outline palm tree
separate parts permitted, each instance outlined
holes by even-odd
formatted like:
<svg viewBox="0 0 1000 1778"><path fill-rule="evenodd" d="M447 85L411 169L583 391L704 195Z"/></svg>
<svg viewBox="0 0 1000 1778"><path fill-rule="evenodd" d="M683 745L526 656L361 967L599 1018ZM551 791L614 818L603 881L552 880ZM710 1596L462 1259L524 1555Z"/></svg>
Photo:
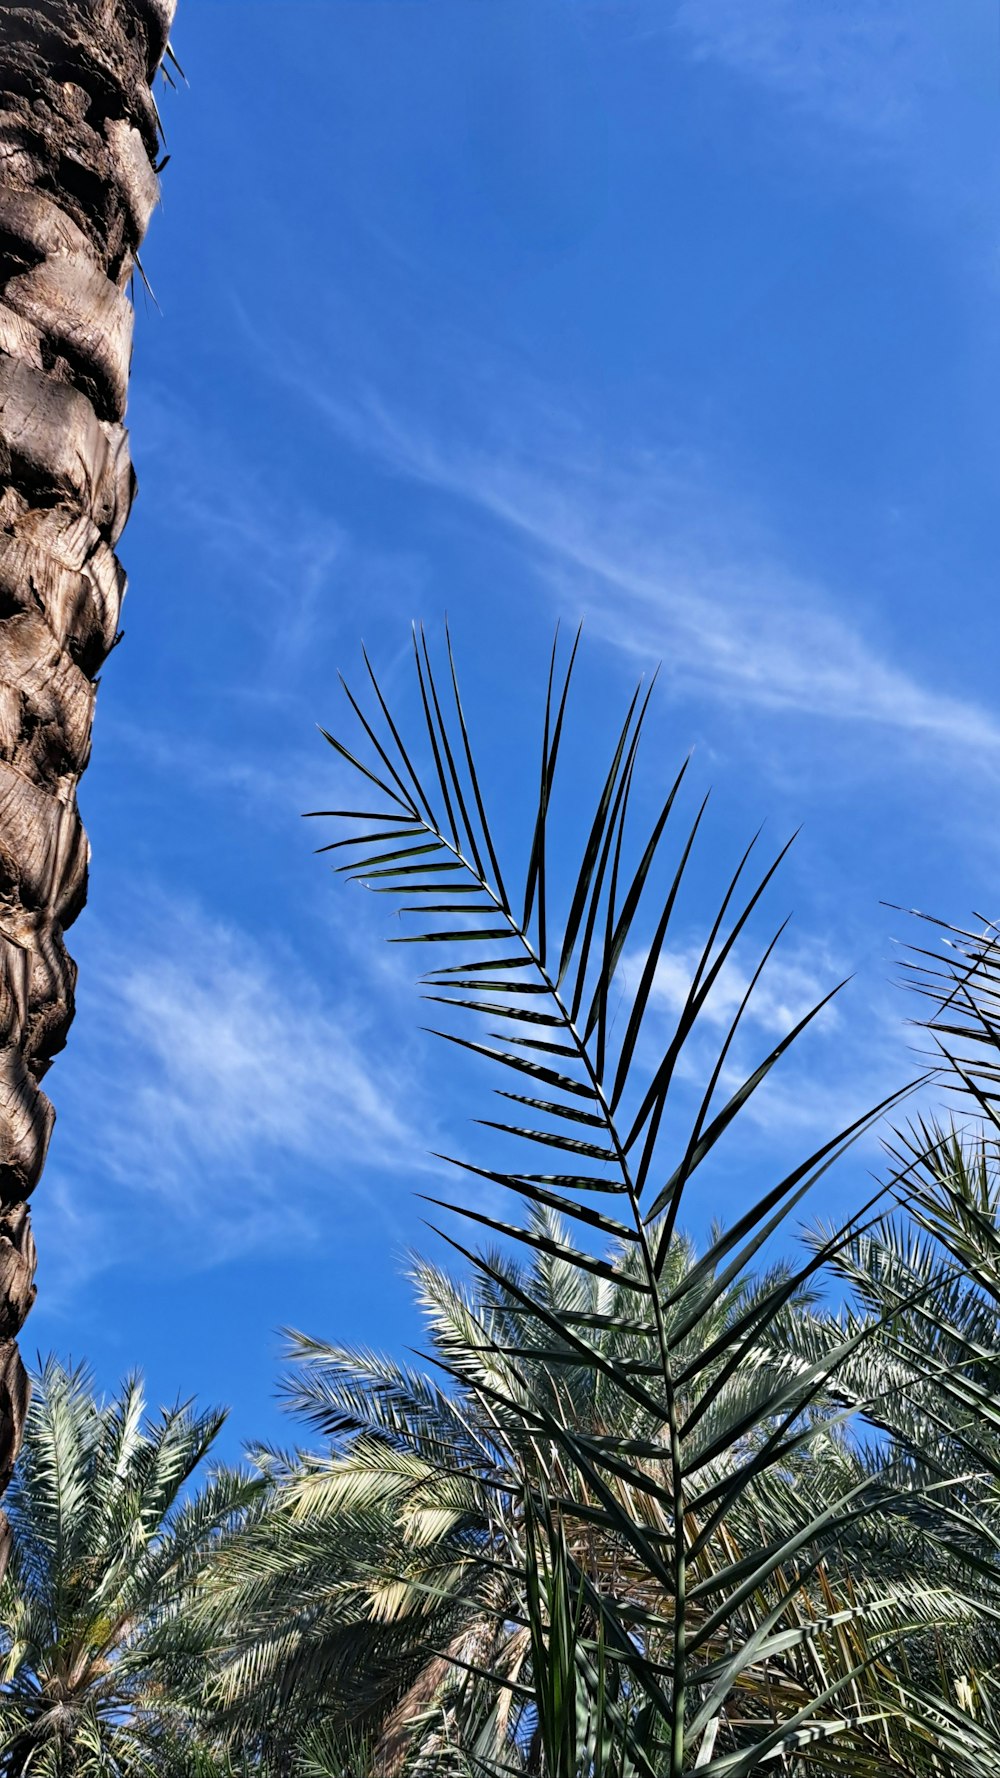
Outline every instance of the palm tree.
<svg viewBox="0 0 1000 1778"><path fill-rule="evenodd" d="M835 1257L835 1269L850 1291L855 1310L843 1318L844 1331L867 1316L879 1321L878 1335L844 1365L834 1385L841 1399L854 1406L862 1401L891 1461L933 1492L938 1512L947 1502L951 1519L935 1550L939 1575L957 1577L976 1602L974 1633L951 1644L933 1682L905 1688L916 1761L921 1743L939 1747L946 1769L960 1778L991 1778L1000 1763L1000 1516L1000 1181L1000 947L995 926L971 931L934 920L938 944L912 947L906 965L908 979L932 1004L925 1022L954 1113L897 1133L890 1148L902 1185L897 1214L851 1240Z"/></svg>
<svg viewBox="0 0 1000 1778"><path fill-rule="evenodd" d="M130 1775L183 1770L197 1708L202 1663L182 1609L211 1552L231 1536L261 1490L259 1479L219 1468L195 1494L191 1482L206 1458L225 1416L219 1412L199 1414L184 1405L147 1416L141 1384L133 1377L110 1404L97 1401L86 1369L66 1369L51 1358L44 1367L28 1414L22 1453L8 1496L14 1550L0 1592L0 1773L15 1778L30 1771L55 1778L71 1773Z"/></svg>
<svg viewBox="0 0 1000 1778"><path fill-rule="evenodd" d="M116 640L125 579L115 554L134 492L124 417L133 321L130 292L139 250L158 191L159 123L150 85L164 55L175 0L22 0L4 8L0 55L0 562L0 1493L11 1476L29 1395L15 1339L34 1296L35 1256L26 1202L42 1170L54 1114L38 1083L64 1041L73 1012L75 971L62 937L85 901L88 851L75 793L89 755L96 676Z"/></svg>
<svg viewBox="0 0 1000 1778"><path fill-rule="evenodd" d="M538 1211L532 1227L561 1257L539 1252L527 1269L492 1256L492 1272L461 1289L438 1268L417 1260L411 1272L427 1328L429 1354L449 1388L388 1359L295 1336L286 1400L328 1444L322 1455L298 1457L283 1468L271 1509L213 1565L209 1578L219 1669L215 1690L232 1724L268 1739L269 1723L286 1740L290 1724L322 1722L337 1746L347 1734L362 1738L367 1771L391 1775L405 1766L442 1773L455 1761L494 1770L516 1758L531 1771L554 1771L540 1697L560 1576L583 1575L620 1614L666 1622L674 1602L650 1567L596 1517L601 1501L536 1432L539 1418L634 1455L645 1490L642 1517L647 1538L670 1536L659 1490L663 1461L649 1454L662 1428L621 1388L616 1371L641 1368L647 1356L641 1336L628 1322L628 1292L575 1265L565 1229L551 1212ZM945 1596L927 1562L918 1563L901 1527L880 1516L876 1557L873 1528L862 1521L850 1538L831 1539L811 1584L797 1583L790 1563L779 1617L788 1659L769 1670L766 1658L737 1669L725 1709L727 1723L758 1716L762 1691L790 1717L815 1687L814 1659L835 1670L863 1618L889 1620L964 1621L957 1595ZM792 1494L819 1514L832 1499L870 1480L863 1458L840 1437L828 1402L826 1434L790 1456L781 1482L745 1496L725 1527L731 1557L757 1548L767 1521L789 1533L795 1522ZM692 1282L698 1261L688 1242L674 1241L659 1284L668 1328L691 1310L690 1293L715 1298L709 1315L678 1341L678 1355L693 1363L702 1344L718 1347L710 1375L720 1381L726 1335L790 1276L788 1268L722 1288L712 1273ZM587 1315L605 1367L595 1372L565 1341L557 1364L553 1344L525 1350L521 1304L527 1295L561 1321ZM772 1392L800 1348L796 1322L809 1303L801 1290L774 1322L774 1352L757 1367ZM764 1580L744 1608L758 1635L775 1602ZM637 1270L635 1250L614 1248L607 1261L627 1277ZM733 1622L727 1618L707 1646L722 1665ZM712 1422L723 1427L734 1408L723 1380ZM605 1478L617 1504L625 1503L630 1484L613 1471ZM747 1434L759 1455L771 1429L764 1420ZM690 1610L693 1628L704 1628L709 1614L697 1601ZM547 1589L540 1641L536 1580ZM876 1584L845 1585L848 1571L868 1574ZM797 1637L803 1615L814 1618L812 1640ZM649 1762L660 1752L653 1718ZM581 1615L570 1590L567 1623Z"/></svg>
<svg viewBox="0 0 1000 1778"><path fill-rule="evenodd" d="M402 942L433 946L425 993L443 1019L440 1035L496 1069L501 1103L481 1164L461 1164L467 1190L444 1206L501 1245L481 1251L447 1237L473 1270L473 1297L424 1280L441 1386L373 1360L317 1349L301 1405L342 1444L320 1461L278 1469L279 1511L222 1568L245 1629L219 1680L226 1703L273 1698L285 1722L300 1697L333 1700L337 1728L358 1727L388 1771L404 1756L401 1733L424 1719L414 1769L513 1759L558 1778L604 1765L603 1736L615 1739L614 1769L676 1778L693 1767L735 1778L775 1759L799 1766L827 1747L832 1769L872 1769L885 1752L883 1726L900 1705L895 1650L930 1624L965 1622L969 1601L919 1557L921 1487L848 1438L835 1376L878 1337L877 1315L848 1330L816 1317L803 1351L786 1333L791 1309L872 1208L795 1267L759 1272L761 1249L874 1113L863 1116L757 1195L695 1258L680 1235L683 1206L750 1100L818 1007L762 1055L748 1055L747 1009L775 942L765 945L722 1038L704 1012L747 934L780 858L751 875L752 846L706 922L704 942L666 1022L652 990L666 961L673 981L689 950L676 942L677 911L705 806L682 819L683 769L635 844L628 817L647 694L634 694L566 881L553 799L575 649L561 687L551 669L524 887L516 897L494 843L449 649L442 683L421 635L414 643L427 769L414 759L370 666L371 714L349 693L365 756L328 737L365 784L365 805L331 812L346 825L344 875L404 900ZM505 1194L530 1209L527 1224L503 1216Z"/></svg>

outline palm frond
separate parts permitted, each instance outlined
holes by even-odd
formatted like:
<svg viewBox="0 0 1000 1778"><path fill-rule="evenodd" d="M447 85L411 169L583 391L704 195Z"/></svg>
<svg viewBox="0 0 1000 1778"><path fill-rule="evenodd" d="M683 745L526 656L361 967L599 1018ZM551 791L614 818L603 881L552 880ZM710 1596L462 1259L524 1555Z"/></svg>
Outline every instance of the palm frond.
<svg viewBox="0 0 1000 1778"><path fill-rule="evenodd" d="M505 1114L480 1120L495 1135L532 1152L528 1165L465 1168L530 1206L528 1220L505 1219L458 1196L443 1201L458 1217L527 1252L531 1274L513 1275L503 1262L448 1237L494 1297L507 1296L506 1329L463 1309L454 1342L437 1347L436 1362L450 1383L473 1389L498 1445L517 1453L519 1511L537 1512L533 1476L544 1476L571 1540L600 1538L653 1587L665 1633L630 1599L629 1682L660 1709L670 1778L686 1769L691 1721L703 1745L705 1676L717 1671L717 1634L729 1637L727 1688L744 1684L761 1659L761 1621L781 1623L789 1636L787 1613L803 1582L778 1582L790 1565L815 1563L862 1514L879 1514L889 1504L868 1476L831 1503L784 1499L782 1533L760 1543L756 1566L728 1552L744 1542L769 1487L829 1437L822 1407L831 1375L873 1336L861 1325L789 1374L761 1361L762 1339L813 1275L811 1261L755 1293L751 1309L720 1324L717 1311L808 1189L893 1100L871 1109L764 1191L671 1295L663 1290L689 1190L771 1072L829 1002L826 994L751 1066L735 1066L746 1045L749 1011L777 940L766 943L713 1057L704 1064L705 1011L750 935L785 850L756 867L757 839L746 850L721 895L665 1043L654 988L675 929L705 806L681 815L684 768L670 784L652 827L632 848L628 815L648 697L639 687L626 708L580 848L581 865L564 889L552 830L578 637L562 669L556 640L543 710L541 763L522 896L513 901L501 880L448 639L446 676L455 708L440 691L423 631L413 637L426 773L365 659L377 707L369 719L347 694L376 762L367 767L343 741L333 743L340 757L382 788L406 827L407 845L383 847L389 827L377 810L338 814L354 859L340 873L398 899L419 924L394 942L432 944L458 954L423 977L427 998L450 1015L437 1034L523 1083L498 1085ZM566 1409L571 1395L532 1386L539 1369L561 1380L575 1372L610 1390L635 1421L635 1438L603 1437ZM685 1103L684 1062L697 1049L706 1083L684 1137L675 1134ZM557 1306L539 1281L556 1267L576 1281L575 1301ZM763 1758L783 1745L781 1718L732 1767ZM642 1363L620 1362L608 1345L626 1338L642 1347ZM786 1716L789 1735L798 1735L810 1712L806 1703ZM854 1669L815 1706L818 1711L856 1683ZM609 1640L600 1659L616 1671L626 1656ZM605 1616L625 1607L613 1589L600 1595ZM607 1015L612 995L622 1001L613 1027ZM668 1122L675 1158L665 1163ZM768 1598L764 1621L753 1603Z"/></svg>

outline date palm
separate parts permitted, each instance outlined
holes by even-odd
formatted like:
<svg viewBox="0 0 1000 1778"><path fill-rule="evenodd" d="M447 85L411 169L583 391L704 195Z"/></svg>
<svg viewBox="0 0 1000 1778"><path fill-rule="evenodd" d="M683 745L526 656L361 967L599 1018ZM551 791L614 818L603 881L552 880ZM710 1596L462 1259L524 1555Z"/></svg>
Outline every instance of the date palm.
<svg viewBox="0 0 1000 1778"><path fill-rule="evenodd" d="M324 1452L278 1465L263 1458L279 1488L271 1510L213 1566L210 1596L220 1627L220 1697L235 1717L254 1719L260 1709L324 1715L332 1727L362 1731L372 1740L374 1763L392 1770L406 1749L410 1727L430 1712L449 1718L462 1694L466 1662L489 1662L513 1680L524 1677L531 1652L520 1618L525 1564L523 1498L526 1479L554 1494L572 1485L561 1464L539 1446L530 1418L539 1409L592 1436L613 1434L622 1443L648 1435L644 1419L613 1379L576 1363L568 1342L556 1369L549 1350L514 1363L502 1350L521 1335L518 1294L527 1290L554 1316L624 1309L622 1295L574 1263L565 1228L553 1213L539 1209L532 1220L535 1232L567 1257L538 1254L527 1272L495 1257L496 1278L479 1277L465 1290L434 1265L416 1260L410 1275L425 1323L427 1347L449 1387L387 1358L293 1336L285 1402L325 1443ZM597 1336L609 1363L641 1363L642 1340L610 1329ZM666 1300L696 1262L687 1242L677 1241L660 1285ZM748 1304L748 1291L733 1287L716 1304L711 1325L716 1334ZM604 1561L600 1540L586 1539L591 1565ZM613 1256L626 1274L635 1269L635 1255L626 1251ZM496 1718L501 1729L513 1719L510 1699Z"/></svg>
<svg viewBox="0 0 1000 1778"><path fill-rule="evenodd" d="M652 824L632 838L630 810L647 695L634 694L581 834L567 842L554 799L574 659L558 684L554 656L542 721L542 758L520 893L498 855L450 655L439 680L422 635L414 639L420 758L370 668L370 711L348 691L362 744L331 743L364 784L364 803L333 812L345 835L331 843L341 874L402 901L397 942L426 946L436 965L423 980L445 1038L494 1070L501 1104L480 1163L461 1165L464 1187L446 1207L498 1245L481 1250L448 1236L476 1280L465 1305L440 1278L425 1289L443 1309L434 1326L438 1384L350 1355L315 1350L302 1404L346 1445L279 1476L279 1512L227 1571L243 1632L220 1680L227 1703L276 1701L284 1720L311 1687L372 1733L383 1770L406 1758L441 1773L455 1760L538 1764L558 1778L606 1764L593 1742L594 1724L615 1738L617 1769L676 1778L693 1767L734 1778L776 1759L790 1770L826 1746L833 1770L870 1770L885 1747L874 1730L899 1701L893 1649L940 1616L961 1620L968 1602L909 1560L922 1491L847 1439L833 1381L840 1367L875 1338L877 1316L848 1331L817 1320L806 1352L787 1342L788 1314L852 1230L839 1232L796 1267L759 1272L761 1252L805 1194L876 1114L865 1114L780 1179L759 1179L736 1218L693 1257L680 1231L686 1207L720 1146L741 1129L743 1110L820 1007L755 1055L747 1012L776 941L762 945L721 1037L707 1010L748 938L780 858L753 872L753 846L704 922L704 939L667 1023L653 991L662 964L675 976L689 949L676 935L704 806L684 816L684 771L666 788ZM414 1747L392 1737L427 1716ZM526 1222L504 1214L503 1197L530 1212Z"/></svg>
<svg viewBox="0 0 1000 1778"><path fill-rule="evenodd" d="M158 188L159 122L150 86L164 54L175 0L7 0L0 11L0 1493L12 1472L27 1403L27 1383L15 1340L34 1295L35 1255L26 1203L43 1167L54 1114L39 1082L64 1041L73 1012L75 971L62 937L85 900L88 850L77 807L77 784L88 760L97 674L116 640L125 580L115 553L133 498L134 483L124 425L132 330L131 280Z"/></svg>
<svg viewBox="0 0 1000 1778"><path fill-rule="evenodd" d="M843 1325L874 1315L880 1325L878 1336L844 1366L836 1385L845 1402L867 1402L867 1414L894 1460L918 1480L933 1482L936 1502L949 1502L954 1513L937 1550L939 1574L950 1570L977 1602L972 1633L953 1643L937 1683L906 1687L915 1765L922 1746L934 1745L955 1778L989 1778L1000 1761L1000 1588L996 1561L1000 1543L1000 1137L997 1092L1000 1073L1000 955L995 926L971 931L932 921L936 942L912 948L906 965L909 978L932 1004L926 1023L954 1114L898 1133L893 1145L898 1171L906 1176L897 1215L851 1241L837 1254L836 1267L856 1306ZM900 1313L904 1303L921 1307Z"/></svg>
<svg viewBox="0 0 1000 1778"><path fill-rule="evenodd" d="M14 1535L12 1556L0 1592L0 1771L5 1777L115 1774L115 1778L184 1768L197 1701L201 1664L181 1610L211 1551L233 1533L259 1492L259 1480L220 1468L194 1493L191 1488L225 1417L219 1412L199 1414L183 1406L148 1416L140 1384L132 1378L110 1404L96 1401L89 1374L47 1362L28 1413L22 1454L7 1498Z"/></svg>
<svg viewBox="0 0 1000 1778"><path fill-rule="evenodd" d="M293 1725L324 1724L336 1747L349 1735L364 1737L366 1772L497 1770L512 1764L534 1772L586 1768L587 1736L614 1740L615 1711L586 1680L557 1742L543 1706L560 1605L571 1670L590 1639L609 1628L573 1590L582 1580L623 1623L647 1622L647 1656L668 1623L675 1600L646 1562L600 1518L601 1500L538 1433L538 1417L632 1457L634 1477L611 1470L605 1480L617 1508L643 1483L642 1521L647 1538L666 1540L672 1528L661 1502L662 1462L652 1451L660 1428L621 1386L613 1370L643 1367L646 1349L627 1312L629 1292L580 1267L558 1217L538 1210L531 1230L561 1255L539 1252L527 1269L493 1255L490 1270L461 1289L438 1268L418 1261L412 1273L427 1330L427 1349L447 1387L388 1359L295 1337L287 1403L328 1441L326 1451L288 1464L270 1511L209 1571L219 1657L216 1692L235 1730L284 1741ZM764 1576L740 1610L764 1648L737 1670L706 1746L724 1745L737 1723L763 1722L761 1702L789 1719L816 1693L818 1669L845 1678L902 1625L946 1622L956 1635L970 1617L956 1589L946 1591L905 1525L883 1514L825 1542L811 1574L799 1576L788 1560L777 1595ZM745 1495L726 1523L726 1549L731 1562L759 1548L767 1524L788 1542L806 1501L817 1516L839 1495L872 1482L872 1467L838 1433L833 1402L825 1403L826 1433L789 1457L784 1475ZM694 1362L703 1343L724 1350L727 1334L791 1278L785 1268L717 1291L712 1273L691 1290L716 1299L709 1313L678 1342L678 1357ZM579 1362L570 1342L524 1347L523 1298L542 1304L554 1321L587 1315L606 1369ZM772 1391L799 1355L798 1320L808 1306L800 1291L772 1326L773 1352L759 1355L758 1376ZM693 1306L683 1290L699 1262L687 1241L676 1240L659 1281L668 1328ZM884 1750L885 1685L866 1694L868 1721L854 1725L855 1756ZM658 1764L664 1749L654 1714L635 1729L627 1764L637 1772ZM734 1626L729 1616L706 1639L706 1651L724 1669ZM606 1259L627 1278L636 1274L635 1251L613 1247ZM748 1446L763 1454L773 1425L764 1417L746 1435ZM711 1420L722 1429L736 1405L723 1386ZM693 1632L706 1628L712 1612L695 1599L689 1610ZM782 1647L782 1661L767 1661L768 1640ZM564 1674L556 1696L576 1695Z"/></svg>

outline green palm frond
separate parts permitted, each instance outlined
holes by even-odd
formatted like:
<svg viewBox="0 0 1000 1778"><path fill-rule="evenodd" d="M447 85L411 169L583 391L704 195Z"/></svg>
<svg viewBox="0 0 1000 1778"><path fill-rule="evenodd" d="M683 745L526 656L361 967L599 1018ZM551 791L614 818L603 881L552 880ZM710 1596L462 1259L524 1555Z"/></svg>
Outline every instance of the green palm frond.
<svg viewBox="0 0 1000 1778"><path fill-rule="evenodd" d="M366 782L366 807L330 812L349 830L332 848L351 855L337 872L397 901L417 927L392 942L436 946L440 959L424 978L426 997L444 1015L437 1034L495 1067L503 1111L481 1123L526 1156L505 1165L456 1166L527 1205L529 1216L504 1218L461 1196L433 1200L531 1259L529 1273L447 1236L505 1313L498 1319L457 1298L441 1309L435 1358L449 1386L473 1391L526 1515L543 1476L574 1551L600 1540L646 1597L624 1596L614 1580L589 1581L605 1640L602 1658L661 1719L667 1773L678 1778L705 1726L759 1667L772 1619L800 1649L818 1633L787 1618L809 1575L860 1517L889 1509L884 1489L866 1472L833 1498L786 1491L773 1532L760 1535L777 1478L803 1472L827 1430L823 1404L831 1375L872 1338L868 1322L829 1340L810 1362L780 1368L761 1357L767 1339L815 1272L814 1261L747 1289L747 1275L791 1211L883 1106L866 1113L760 1194L667 1289L682 1207L696 1177L783 1056L827 1003L826 995L751 1066L739 1067L753 997L781 931L763 949L712 1058L704 1063L705 1009L750 933L784 852L754 868L759 842L752 841L723 892L665 1042L653 988L669 948L705 807L683 816L684 767L669 785L650 830L633 843L628 823L647 693L635 692L616 737L594 814L584 823L577 870L564 885L553 829L557 767L566 736L576 643L560 676L554 648L543 715L538 793L521 893L501 871L448 643L445 675L439 681L422 631L413 637L425 770L392 714L366 656L373 711L346 693L361 732L361 753L330 735L331 746ZM740 1734L705 1770L748 1771L802 1728L809 1703ZM602 1388L615 1394L617 1421L606 1431L589 1413ZM687 1058L700 1065L704 1088L685 1114ZM858 1675L844 1672L815 1708L848 1694Z"/></svg>
<svg viewBox="0 0 1000 1778"><path fill-rule="evenodd" d="M223 1417L180 1407L149 1417L139 1380L128 1378L117 1399L101 1404L86 1368L66 1369L51 1358L38 1377L26 1427L23 1453L6 1501L13 1532L13 1554L0 1591L0 1772L113 1773L116 1778L140 1778L164 1770L161 1755L166 1736L177 1754L198 1712L204 1649L185 1611L209 1555L236 1532L262 1485L247 1474L218 1470L195 1495L184 1492L211 1445Z"/></svg>
<svg viewBox="0 0 1000 1778"><path fill-rule="evenodd" d="M362 740L331 745L366 781L364 808L328 811L347 830L326 848L340 873L402 903L400 942L436 946L424 985L439 1036L493 1070L499 1110L485 1119L481 1159L439 1162L454 1184L433 1193L474 1231L446 1236L466 1267L461 1283L424 1259L410 1268L426 1329L428 1374L379 1355L292 1335L285 1401L326 1448L262 1458L273 1492L215 1564L200 1603L221 1727L288 1769L312 1728L336 1751L350 1744L373 1778L460 1778L512 1772L576 1778L749 1773L942 1776L957 1736L990 1736L986 1706L956 1688L997 1669L998 1424L991 1311L997 1217L990 1158L921 1124L895 1140L889 1178L845 1228L821 1231L795 1259L769 1257L793 1210L885 1107L864 1114L782 1177L760 1182L734 1220L695 1251L680 1223L707 1164L746 1127L741 1113L826 1001L755 1058L750 1052L753 998L776 942L765 943L747 976L741 954L755 933L780 856L755 868L755 841L724 888L669 1021L656 991L660 965L691 954L678 935L705 807L685 813L686 770L667 786L649 829L632 837L630 809L648 693L631 699L567 877L556 768L569 743L574 646L561 676L553 653L524 873L500 865L449 647L440 677L421 633L414 638L419 745L410 745L367 660L370 706L347 694ZM831 1275L851 1292L840 1309L825 1306ZM718 1037L719 1004L737 1007Z"/></svg>

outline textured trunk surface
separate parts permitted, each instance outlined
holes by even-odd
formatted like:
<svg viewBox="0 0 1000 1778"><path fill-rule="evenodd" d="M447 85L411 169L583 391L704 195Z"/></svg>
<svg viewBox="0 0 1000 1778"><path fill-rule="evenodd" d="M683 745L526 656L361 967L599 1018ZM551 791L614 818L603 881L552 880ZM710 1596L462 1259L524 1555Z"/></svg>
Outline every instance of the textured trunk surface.
<svg viewBox="0 0 1000 1778"><path fill-rule="evenodd" d="M97 674L116 639L125 578L114 553L135 492L124 417L133 319L128 289L136 254L157 197L158 120L150 86L164 52L175 0L0 0L0 1493L6 1485L19 1445L28 1392L15 1338L34 1298L35 1253L26 1203L42 1169L55 1114L39 1083L64 1039L73 1014L75 969L62 936L86 900L88 848L77 809L77 783L88 759ZM6 1557L6 1525L0 1529L0 1568Z"/></svg>

